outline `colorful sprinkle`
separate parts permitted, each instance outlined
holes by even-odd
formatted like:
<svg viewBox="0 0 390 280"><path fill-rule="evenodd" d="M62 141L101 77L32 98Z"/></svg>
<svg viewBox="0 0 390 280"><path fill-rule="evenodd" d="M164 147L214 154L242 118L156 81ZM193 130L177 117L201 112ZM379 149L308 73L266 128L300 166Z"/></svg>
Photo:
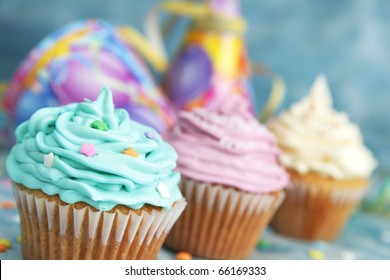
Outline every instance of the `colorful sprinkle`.
<svg viewBox="0 0 390 280"><path fill-rule="evenodd" d="M95 148L94 144L83 144L80 150L80 152L88 157L92 157L93 156L97 153Z"/></svg>
<svg viewBox="0 0 390 280"><path fill-rule="evenodd" d="M0 253L3 253L7 251L7 247L4 245L0 244Z"/></svg>
<svg viewBox="0 0 390 280"><path fill-rule="evenodd" d="M176 255L176 259L179 260L192 260L192 256L191 254L187 252L181 251L180 253L179 251Z"/></svg>
<svg viewBox="0 0 390 280"><path fill-rule="evenodd" d="M325 251L327 249L328 245L326 242L320 241L316 241L318 242L315 242L313 246L314 246L314 248L321 251Z"/></svg>
<svg viewBox="0 0 390 280"><path fill-rule="evenodd" d="M148 138L153 140L157 140L157 136L152 132L145 132L144 135Z"/></svg>
<svg viewBox="0 0 390 280"><path fill-rule="evenodd" d="M313 249L309 251L309 255L311 259L316 260L320 260L325 259L325 255L324 252L321 251L316 249Z"/></svg>
<svg viewBox="0 0 390 280"><path fill-rule="evenodd" d="M0 201L0 208L5 209L11 209L16 207L16 205L14 201Z"/></svg>
<svg viewBox="0 0 390 280"><path fill-rule="evenodd" d="M98 120L95 120L91 125L92 128L104 131L107 131L108 129L108 127L106 123L102 121Z"/></svg>
<svg viewBox="0 0 390 280"><path fill-rule="evenodd" d="M381 232L381 240L383 243L390 244L390 231L385 231Z"/></svg>
<svg viewBox="0 0 390 280"><path fill-rule="evenodd" d="M129 156L134 157L138 157L139 154L135 149L131 147L131 148L124 150L123 153Z"/></svg>
<svg viewBox="0 0 390 280"><path fill-rule="evenodd" d="M20 216L18 215L13 215L11 218L11 220L15 223L20 223Z"/></svg>
<svg viewBox="0 0 390 280"><path fill-rule="evenodd" d="M342 251L342 254L341 252L342 259L347 260L355 260L356 258L356 256L353 252L349 251Z"/></svg>
<svg viewBox="0 0 390 280"><path fill-rule="evenodd" d="M265 240L260 240L257 244L257 248L259 248L261 250L266 250L270 248L271 247L270 243Z"/></svg>
<svg viewBox="0 0 390 280"><path fill-rule="evenodd" d="M21 243L21 238L20 234L17 238L17 242L20 243Z"/></svg>
<svg viewBox="0 0 390 280"><path fill-rule="evenodd" d="M51 168L53 166L54 162L54 155L51 151L51 153L44 155L44 166L47 168Z"/></svg>
<svg viewBox="0 0 390 280"><path fill-rule="evenodd" d="M4 238L0 238L0 245L4 245L6 248L10 248L12 244L10 240Z"/></svg>
<svg viewBox="0 0 390 280"><path fill-rule="evenodd" d="M162 182L161 181L157 187L157 190L163 199L164 198L169 198L170 196L169 190L168 189L166 185Z"/></svg>

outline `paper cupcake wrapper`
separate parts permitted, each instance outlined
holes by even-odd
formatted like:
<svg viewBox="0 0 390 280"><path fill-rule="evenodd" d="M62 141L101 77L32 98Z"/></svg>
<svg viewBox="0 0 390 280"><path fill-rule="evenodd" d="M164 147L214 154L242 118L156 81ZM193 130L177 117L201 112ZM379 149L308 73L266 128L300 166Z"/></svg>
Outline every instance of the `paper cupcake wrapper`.
<svg viewBox="0 0 390 280"><path fill-rule="evenodd" d="M248 257L252 252L264 229L268 224L275 211L279 206L284 197L283 191L267 194L252 194L219 185L212 185L193 181L183 177L181 185L182 192L188 203L187 207L179 219L166 239L165 246L176 251L186 251L196 256L215 259L240 259Z"/></svg>
<svg viewBox="0 0 390 280"><path fill-rule="evenodd" d="M136 210L128 209L127 213L117 210L110 212L99 211L91 207L86 206L79 209L73 206L62 202L58 199L43 195L35 195L14 185L13 190L17 203L21 220L22 254L25 259L155 259L162 244L171 228L186 206L184 198L177 202L167 211L153 209L144 209Z"/></svg>
<svg viewBox="0 0 390 280"><path fill-rule="evenodd" d="M331 184L327 185L321 184L316 185L304 183L299 180L292 178L292 188L286 190L286 198L276 213L271 222L271 226L278 232L287 235L307 240L320 240L329 241L334 240L338 236L351 215L362 200L367 188L362 185L358 186L338 187Z"/></svg>

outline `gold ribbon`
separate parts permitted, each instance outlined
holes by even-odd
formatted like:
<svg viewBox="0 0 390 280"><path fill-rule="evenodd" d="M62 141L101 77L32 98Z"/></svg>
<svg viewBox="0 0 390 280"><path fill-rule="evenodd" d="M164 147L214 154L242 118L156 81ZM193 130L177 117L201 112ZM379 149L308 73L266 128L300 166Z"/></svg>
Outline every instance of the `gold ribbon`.
<svg viewBox="0 0 390 280"><path fill-rule="evenodd" d="M269 77L272 81L271 91L270 91L268 100L262 112L258 118L260 122L265 123L276 111L280 106L285 96L285 84L284 80L280 75L276 74L271 70L267 67L262 64L258 63L251 63L250 67L253 73L259 75Z"/></svg>

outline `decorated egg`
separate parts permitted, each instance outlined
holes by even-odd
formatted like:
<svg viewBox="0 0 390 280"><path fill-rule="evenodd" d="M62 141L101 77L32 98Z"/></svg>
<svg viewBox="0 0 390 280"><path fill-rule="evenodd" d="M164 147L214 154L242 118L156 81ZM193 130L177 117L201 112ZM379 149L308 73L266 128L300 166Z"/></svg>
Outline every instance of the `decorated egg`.
<svg viewBox="0 0 390 280"><path fill-rule="evenodd" d="M85 20L70 24L42 40L28 55L18 68L7 89L4 98L4 106L11 124L12 128L26 120L37 110L42 107L62 105L74 102L79 102L85 99L95 100L101 88L105 86L109 87L113 93L114 102L117 108L124 108L128 111L131 118L154 128L160 132L164 130L172 123L174 116L174 110L169 100L156 84L143 60L129 41L124 39L119 29L106 22L99 20Z"/></svg>

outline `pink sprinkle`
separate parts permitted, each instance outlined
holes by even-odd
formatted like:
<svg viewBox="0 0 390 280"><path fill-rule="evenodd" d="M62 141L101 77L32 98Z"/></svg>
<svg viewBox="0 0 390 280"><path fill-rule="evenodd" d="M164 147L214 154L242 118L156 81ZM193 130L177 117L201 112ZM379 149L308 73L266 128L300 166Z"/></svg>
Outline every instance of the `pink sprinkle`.
<svg viewBox="0 0 390 280"><path fill-rule="evenodd" d="M95 155L96 154L97 154L94 144L83 144L80 150L80 152L88 157L91 157Z"/></svg>
<svg viewBox="0 0 390 280"><path fill-rule="evenodd" d="M155 134L151 132L146 132L144 133L146 137L153 140L157 140L157 138Z"/></svg>

